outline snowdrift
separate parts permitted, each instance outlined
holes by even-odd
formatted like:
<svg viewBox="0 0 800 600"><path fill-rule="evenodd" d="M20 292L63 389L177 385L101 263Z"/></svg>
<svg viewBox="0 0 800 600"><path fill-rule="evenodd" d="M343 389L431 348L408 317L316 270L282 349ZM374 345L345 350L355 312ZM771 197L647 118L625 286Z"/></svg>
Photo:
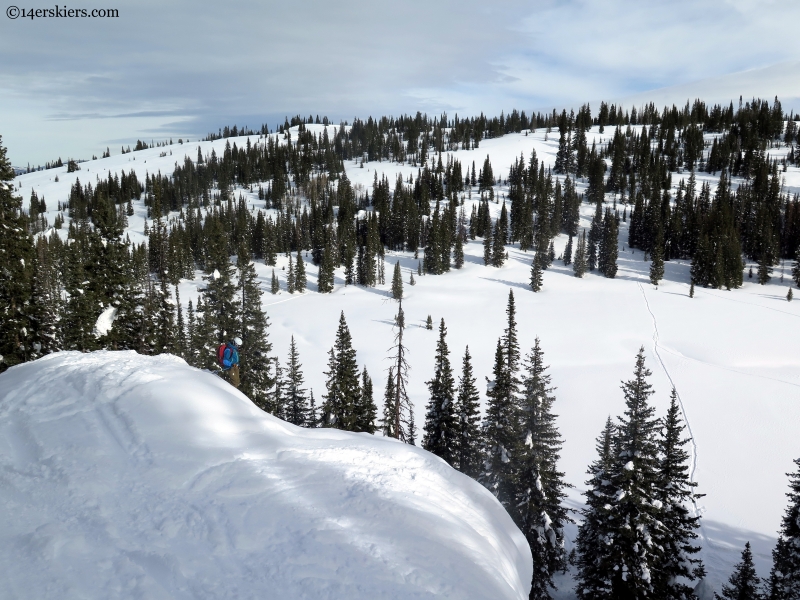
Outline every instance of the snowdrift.
<svg viewBox="0 0 800 600"><path fill-rule="evenodd" d="M91 354L61 353L10 369L0 377L0 597L57 598L82 597L340 599L374 598L527 598L531 573L531 556L523 536L490 493L428 452L380 437L329 430L302 430L264 413L225 382L172 356L144 357L131 352L100 352Z"/></svg>

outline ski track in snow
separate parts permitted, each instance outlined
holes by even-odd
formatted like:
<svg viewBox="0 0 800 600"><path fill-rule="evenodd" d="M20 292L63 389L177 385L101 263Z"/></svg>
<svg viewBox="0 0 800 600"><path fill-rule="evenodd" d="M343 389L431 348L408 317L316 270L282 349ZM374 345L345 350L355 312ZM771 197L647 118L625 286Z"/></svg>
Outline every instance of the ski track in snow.
<svg viewBox="0 0 800 600"><path fill-rule="evenodd" d="M659 352L659 332L656 318L651 308L644 289L641 283L637 283L645 302L646 307L652 319L654 332L653 335L653 344L654 352L663 370L674 390L680 406L684 422L689 433L692 449L692 457L691 464L690 481L695 482L695 473L697 465L697 443L683 402L681 396L667 367ZM700 533L706 546L710 548L714 547L714 545L706 534L702 518L700 521ZM701 512L694 497L692 497L692 504L694 508L695 516L701 516Z"/></svg>

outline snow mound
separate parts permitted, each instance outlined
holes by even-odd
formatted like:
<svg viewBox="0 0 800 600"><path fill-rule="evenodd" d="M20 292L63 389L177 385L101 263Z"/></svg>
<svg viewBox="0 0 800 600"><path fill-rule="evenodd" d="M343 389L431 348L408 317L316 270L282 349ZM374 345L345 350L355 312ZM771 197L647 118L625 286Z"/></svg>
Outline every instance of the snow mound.
<svg viewBox="0 0 800 600"><path fill-rule="evenodd" d="M302 430L266 414L225 382L172 356L144 357L131 352L99 352L90 354L61 353L12 368L0 377L0 596L39 598L264 598L287 599L428 598L527 599L532 557L523 536L490 493L427 452L385 438L330 430Z"/></svg>

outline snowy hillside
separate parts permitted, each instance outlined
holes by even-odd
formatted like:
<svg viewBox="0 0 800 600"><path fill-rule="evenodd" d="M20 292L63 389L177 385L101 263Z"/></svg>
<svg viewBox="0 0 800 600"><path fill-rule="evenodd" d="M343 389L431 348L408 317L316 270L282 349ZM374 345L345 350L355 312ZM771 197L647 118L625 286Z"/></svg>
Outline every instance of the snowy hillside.
<svg viewBox="0 0 800 600"><path fill-rule="evenodd" d="M61 353L11 369L0 377L0 460L4 474L0 494L0 596L7 598L365 598L526 598L531 574L530 552L523 536L489 492L432 455L394 440L330 430L303 430L264 413L226 383L171 356L145 357L129 352Z"/></svg>
<svg viewBox="0 0 800 600"><path fill-rule="evenodd" d="M465 244L465 267L440 276L417 276L418 261L412 253L386 251L387 285L391 279L391 267L400 260L405 285L403 306L409 326L406 331L411 369L409 391L416 410L417 422L421 423L429 391L424 383L432 377L436 334L423 326L428 314L436 324L441 317L446 320L451 359L458 362L468 344L479 385L491 374L496 341L505 326L505 302L510 288L516 296L521 348L528 350L539 336L556 390L555 412L559 415L558 425L565 442L560 465L574 489L570 490L570 506L581 507L587 467L595 457L595 439L610 414L613 418L625 410L619 381L630 378L637 350L644 345L656 395L652 398L660 417L665 413L671 388L676 387L692 438L692 475L699 484L698 492L705 494L696 507L703 516L700 544L712 588L719 589L720 582L727 578L746 540L752 542L758 574L767 576L771 562L770 555L785 505L786 473L792 469L792 460L800 455L800 338L797 334L800 323L800 301L786 302L786 294L790 281L789 268L776 267L771 283L762 286L745 277L743 288L731 291L697 287L694 298L689 298L689 263L685 260L667 261L665 278L658 287L651 286L648 276L649 262L645 262L642 251L627 249L628 223L620 223L619 272L614 280L591 273L581 280L573 276L572 267L564 267L558 259L544 275L544 289L535 295L529 290L531 255L513 246L508 247L509 259L502 268L484 267L481 239ZM95 384L104 393L114 393L119 400L92 409L92 424L83 424L89 433L100 430L114 452L139 470L154 460L140 430L116 430L131 419L142 418L155 425L163 423L163 429L153 434L170 450L180 454L188 463L166 466L153 462L153 474L174 468L184 475L163 474L170 486L186 480L189 497L194 485L209 485L216 493L201 510L213 515L213 527L201 519L194 534L203 542L202 551L193 546L186 551L221 553L220 563L198 569L196 561L185 567L210 586L215 578L221 576L234 549L250 558L239 564L231 580L258 581L265 574L285 582L304 570L302 564L294 564L288 572L272 567L267 554L248 546L252 539L247 532L269 527L269 510L264 514L251 507L253 522L233 514L263 502L259 485L252 483L256 473L265 473L267 478L293 473L295 461L301 461L299 446L285 454L290 463L276 471L273 463L256 457L275 455L298 431L267 417L253 417L259 411L238 401L223 384L200 375L166 359L148 361L125 354L126 368L131 370L137 360L149 367L125 380L126 372L107 365L100 367ZM388 292L389 285L373 287L345 286L341 268L337 270L334 294L316 293L317 268L308 259L309 291L291 296L284 290L276 296L265 293L263 301L271 322L269 333L274 351L283 361L292 335L296 340L308 385L319 399L324 390L326 354L333 343L338 316L343 310L350 328L359 365L366 365L375 380L376 390L382 390L389 364L386 358L393 339L393 319L397 309ZM188 156L193 161L199 151L205 156L223 151L227 140L220 140L155 148L83 163L79 172L66 173L66 167L22 175L15 181L26 204L32 190L46 198L50 225L54 222L57 203L67 201L71 184L79 177L82 184L133 169L141 180L146 172L168 174ZM510 532L510 521L502 521L507 540L496 542L496 548L507 548L499 559L481 545L470 546L479 537L467 537L450 547L445 539L460 540L457 536L442 531L441 550L423 545L407 555L414 565L424 566L430 557L445 556L443 552L468 551L473 561L487 565L486 570L470 569L453 579L466 589L477 590L479 585L495 585L510 597L523 588L513 577L525 582L525 570L513 570L524 554L514 546L520 542ZM335 432L301 434L316 455L307 459L322 463L348 462L352 467L336 466L361 482L370 478L359 470L366 464L379 470L387 479L399 459L383 460L393 452L436 466L432 472L459 482L464 479L440 466L438 461L419 452L378 440L364 441L363 450L341 450L344 441L361 438ZM132 512L131 531L145 531L137 528L137 519L150 519L159 537L134 537L139 545L131 550L133 558L108 559L104 568L125 574L119 578L135 582L139 567L133 563L146 564L152 546L162 543L182 527L194 528L194 518L177 525L168 503L180 501L160 496L154 483L140 486L134 475L116 471L113 466L90 459L91 469L98 469L97 486L107 477L119 477L133 498L149 498L155 507L161 497L167 503L165 516L159 517L159 510ZM559 141L556 132L548 137L543 128L532 134L513 134L481 142L479 149L451 152L466 168L474 161L479 169L488 154L496 176L506 177L511 163L522 154L526 159L534 148L546 167L552 166ZM15 457L14 468L24 471L22 464L32 464L55 477L63 465L47 462L47 447L32 443L36 436L24 433L37 423L45 429L51 419L45 411L36 423L32 412L13 428L24 437L2 454ZM86 552L86 566L96 556L88 543L69 536L69 521L53 516L54 523L39 534L18 532L13 535L30 535L23 544L27 552L40 552L39 556L51 556L64 544L74 544L77 552ZM322 570L338 568L332 530L345 523L365 523L362 519L381 519L366 508L363 516L356 507L349 518L336 513L313 516L326 526L309 538L300 536L303 544L331 544L330 549L312 569L315 576ZM177 405L190 412L183 415L168 412L128 413L130 397L123 386L152 377L147 394L166 390L177 395ZM370 190L375 175L386 174L392 185L398 175L418 177L418 167L390 162L344 163L355 189ZM20 385L30 388L38 376L49 383L35 397L43 397L64 385L53 369L64 361L79 359L57 357L36 365L16 368L9 376L22 378ZM85 498L73 499L89 517L106 520L93 539L112 544L112 539L128 539L130 532L114 532L104 506L81 505ZM168 423L177 418L197 419L195 438L168 442ZM134 202L135 215L128 218L128 235L136 244L144 241L145 206ZM227 456L222 462L240 458L215 472L207 481L187 475L214 463L217 451ZM194 280L182 280L179 291L183 303L196 298L203 283L199 272ZM191 390L215 385L222 396L213 398L203 410L189 402L200 395ZM791 165L783 175L785 192L800 192L800 169ZM233 191L236 198L243 196L253 211L266 210L266 205L253 190L238 188ZM171 577L190 578L182 563L163 574L169 590L181 590ZM614 134L611 126L601 135L595 125L587 134L588 144L605 142ZM478 488L465 482L450 493L485 498ZM351 493L346 484L331 478L332 491L320 486L326 496ZM268 291L272 268L262 264L255 265L264 291ZM595 207L583 203L580 227L588 228ZM396 526L398 531L416 527L423 531L434 527L410 520ZM420 591L434 589L427 579L409 575ZM449 497L441 501L442 511L457 510L459 503ZM563 233L555 238L556 257L562 252L568 240ZM372 548L370 536L352 540L353 547ZM714 189L719 177L698 173L698 185L707 180ZM247 444L235 438L234 430L245 422ZM571 598L569 576L562 580L561 598ZM285 285L283 268L289 260L279 255L276 271ZM467 215L478 198L474 193L464 201ZM89 372L95 357L82 357L75 365L85 365ZM79 437L62 441L71 447L82 446ZM282 541L300 531L290 528L283 530ZM416 480L403 479L403 486L426 485ZM769 149L774 158L788 151L784 148ZM497 197L501 202L507 189L497 185ZM249 138L251 144L264 143L264 139L256 135ZM407 284L412 269L417 282L413 288ZM435 565L450 565L450 558L438 558ZM230 141L242 147L248 138L240 137ZM378 490L360 482L356 487L369 489L371 495ZM179 451L182 443L191 444L192 452ZM319 134L322 125L308 125L309 130ZM77 586L83 579L75 573L70 580ZM500 214L500 204L492 205L493 217ZM228 526L244 537L228 536ZM500 580L494 581L490 575L497 567ZM65 414L89 409L63 408ZM503 559L502 569L488 561ZM160 404L153 404L153 410L169 411ZM397 543L415 543L410 535ZM286 551L281 540L274 552ZM165 372L170 382L156 381ZM391 489L386 491L394 501L400 502ZM368 567L380 572L376 562L369 562ZM357 585L346 577L341 585ZM125 406L121 413L114 412L121 402ZM673 185L677 185L681 175L673 175ZM85 385L75 378L75 390ZM410 597L414 594L398 592L398 597ZM14 415L5 408L4 420ZM365 462L364 453L377 457ZM397 476L407 478L412 475L402 471ZM347 563L361 559L352 554ZM66 238L66 225L58 234ZM405 555L406 548L399 548L396 553ZM308 503L316 493L310 489ZM130 510L140 502L131 500ZM127 502L127 496L112 501ZM580 181L579 188L585 190L585 181ZM402 497L414 497L407 490ZM369 560L382 561L371 554ZM409 567L408 574L418 567ZM304 489L302 481L295 483ZM56 406L47 410L61 410Z"/></svg>

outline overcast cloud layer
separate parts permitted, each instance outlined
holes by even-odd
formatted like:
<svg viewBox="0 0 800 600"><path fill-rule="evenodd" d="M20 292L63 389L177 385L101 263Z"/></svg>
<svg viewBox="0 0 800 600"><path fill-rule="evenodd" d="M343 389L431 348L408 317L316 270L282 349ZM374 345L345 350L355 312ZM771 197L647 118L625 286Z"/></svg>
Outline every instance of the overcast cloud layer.
<svg viewBox="0 0 800 600"><path fill-rule="evenodd" d="M336 120L360 116L409 113L494 114L511 108L543 110L603 99L643 99L649 89L671 88L653 95L653 100L682 102L696 90L712 101L726 101L733 96L780 96L786 106L800 106L800 67L799 4L742 0L705 0L657 2L618 0L454 2L450 0L387 2L362 0L271 2L177 2L93 0L81 4L82 8L118 8L117 19L1 19L0 34L0 133L15 165L36 164L62 156L88 157L110 146L113 154L138 138L197 137L227 124L274 127L286 114L327 115ZM7 0L27 9L29 0ZM743 76L729 74L760 68Z"/></svg>

